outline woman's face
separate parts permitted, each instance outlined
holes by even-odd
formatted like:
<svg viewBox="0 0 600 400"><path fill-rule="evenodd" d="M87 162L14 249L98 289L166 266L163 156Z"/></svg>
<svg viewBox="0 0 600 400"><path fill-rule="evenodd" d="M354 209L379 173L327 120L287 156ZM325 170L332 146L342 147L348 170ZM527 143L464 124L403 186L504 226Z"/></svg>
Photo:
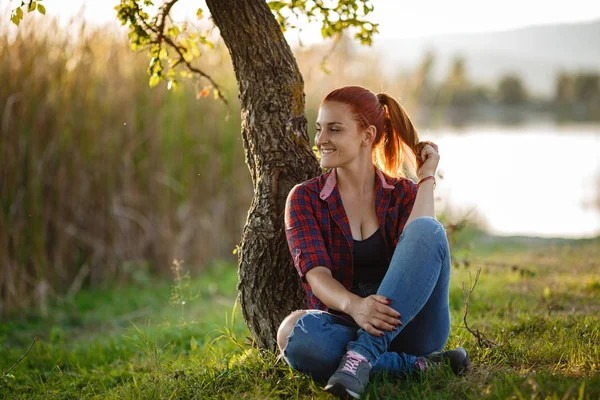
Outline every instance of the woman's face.
<svg viewBox="0 0 600 400"><path fill-rule="evenodd" d="M316 123L316 129L315 144L320 154L320 163L323 168L331 168L343 166L357 158L364 147L364 136L360 131L351 109L347 104L335 102L326 102L320 107Z"/></svg>

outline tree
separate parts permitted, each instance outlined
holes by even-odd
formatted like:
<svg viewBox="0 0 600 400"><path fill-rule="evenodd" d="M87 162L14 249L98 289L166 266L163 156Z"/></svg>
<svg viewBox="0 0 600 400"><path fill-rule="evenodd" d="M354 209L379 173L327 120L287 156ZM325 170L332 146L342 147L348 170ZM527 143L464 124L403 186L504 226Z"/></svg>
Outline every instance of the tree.
<svg viewBox="0 0 600 400"><path fill-rule="evenodd" d="M516 105L523 104L527 99L527 93L524 84L519 76L512 74L508 74L501 78L498 84L498 99L501 104L512 105Z"/></svg>
<svg viewBox="0 0 600 400"><path fill-rule="evenodd" d="M246 160L254 186L254 194L238 250L239 272L238 290L242 312L249 329L259 347L276 349L276 332L281 321L292 310L305 307L304 294L290 257L283 227L283 214L287 195L295 184L315 176L321 172L309 141L305 112L304 83L293 54L282 33L297 18L321 22L323 38L337 37L349 27L355 30L355 38L364 44L370 44L378 25L366 21L366 16L374 10L367 0L293 0L275 1L255 0L206 0L213 21L230 52L238 85L242 120L241 131ZM151 0L122 0L116 8L118 19L129 26L129 36L133 50L146 49L149 55L149 82L152 87L166 79L169 89L176 88L178 76L191 74L208 82L200 95L205 95L212 89L215 97L227 103L226 96L214 80L194 63L204 50L213 47L209 30L195 32L185 23L175 23L170 17L170 12L178 0L166 0L151 17L149 10L153 5ZM11 20L17 25L23 17L23 10L46 12L35 0L21 1L11 15ZM196 17L204 19L200 8Z"/></svg>
<svg viewBox="0 0 600 400"><path fill-rule="evenodd" d="M435 53L432 51L427 51L422 59L412 80L413 82L412 91L413 95L419 104L431 104L432 100L433 85L432 78L432 72L435 65L436 57Z"/></svg>
<svg viewBox="0 0 600 400"><path fill-rule="evenodd" d="M303 307L304 303L299 279L293 270L283 228L283 214L286 198L293 185L318 174L320 169L309 143L304 98L303 81L295 60L278 24L264 1L207 0L207 4L231 54L239 89L242 117L242 135L246 158L254 186L254 196L243 231L238 257L239 267L238 289L241 308L248 328L261 347L275 349L275 339L278 325L291 310ZM232 11L237 9L239 19L232 18Z"/></svg>
<svg viewBox="0 0 600 400"><path fill-rule="evenodd" d="M555 82L555 94L554 101L558 103L567 103L573 101L573 94L574 90L573 85L573 80L572 76L568 73L563 71L557 75Z"/></svg>
<svg viewBox="0 0 600 400"><path fill-rule="evenodd" d="M574 90L574 100L588 106L600 99L600 74L592 72L583 72L575 75L573 84Z"/></svg>
<svg viewBox="0 0 600 400"><path fill-rule="evenodd" d="M467 74L466 61L464 57L460 56L455 56L452 62L451 70L444 83L446 92L449 99L449 104L455 106L468 106L472 104L472 97L470 91L470 83Z"/></svg>

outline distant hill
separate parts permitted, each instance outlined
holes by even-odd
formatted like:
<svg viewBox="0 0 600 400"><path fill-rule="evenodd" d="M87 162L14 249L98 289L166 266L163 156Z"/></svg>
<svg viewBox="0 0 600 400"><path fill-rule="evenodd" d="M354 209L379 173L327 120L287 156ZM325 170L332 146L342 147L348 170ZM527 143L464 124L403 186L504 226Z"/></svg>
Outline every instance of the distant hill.
<svg viewBox="0 0 600 400"><path fill-rule="evenodd" d="M496 82L499 76L507 72L518 72L532 92L545 95L553 93L556 74L562 69L569 71L590 70L600 72L600 20L586 23L549 25L528 27L493 33L459 34L400 39L381 39L374 42L374 50L381 53L385 60L394 61L389 64L392 68L414 68L423 58L426 51L433 51L436 56L436 64L434 70L434 77L439 80L447 74L452 59L457 55L465 56L468 75L475 81L488 84Z"/></svg>

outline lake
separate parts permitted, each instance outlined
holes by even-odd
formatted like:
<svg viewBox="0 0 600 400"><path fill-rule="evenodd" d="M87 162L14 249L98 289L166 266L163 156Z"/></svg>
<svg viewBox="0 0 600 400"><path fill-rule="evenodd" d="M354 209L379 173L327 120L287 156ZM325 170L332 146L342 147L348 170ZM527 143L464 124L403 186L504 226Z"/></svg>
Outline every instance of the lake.
<svg viewBox="0 0 600 400"><path fill-rule="evenodd" d="M438 181L436 189L436 209L439 213L447 206L459 216L472 209L479 216L483 217L491 233L502 235L529 235L545 237L566 237L575 238L598 236L600 232L600 126L561 126L545 125L541 126L497 127L477 127L453 129L420 130L419 135L421 140L430 140L438 144L441 158L438 170L444 177Z"/></svg>

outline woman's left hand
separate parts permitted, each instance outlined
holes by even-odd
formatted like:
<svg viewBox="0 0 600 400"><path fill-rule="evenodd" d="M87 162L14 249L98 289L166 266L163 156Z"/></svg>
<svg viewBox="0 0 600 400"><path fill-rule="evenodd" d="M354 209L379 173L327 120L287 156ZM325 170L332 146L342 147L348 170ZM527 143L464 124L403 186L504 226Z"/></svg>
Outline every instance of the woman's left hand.
<svg viewBox="0 0 600 400"><path fill-rule="evenodd" d="M428 176L435 176L440 157L438 151L438 146L434 143L430 141L420 142L417 146L417 155L418 159L417 178L422 179Z"/></svg>

